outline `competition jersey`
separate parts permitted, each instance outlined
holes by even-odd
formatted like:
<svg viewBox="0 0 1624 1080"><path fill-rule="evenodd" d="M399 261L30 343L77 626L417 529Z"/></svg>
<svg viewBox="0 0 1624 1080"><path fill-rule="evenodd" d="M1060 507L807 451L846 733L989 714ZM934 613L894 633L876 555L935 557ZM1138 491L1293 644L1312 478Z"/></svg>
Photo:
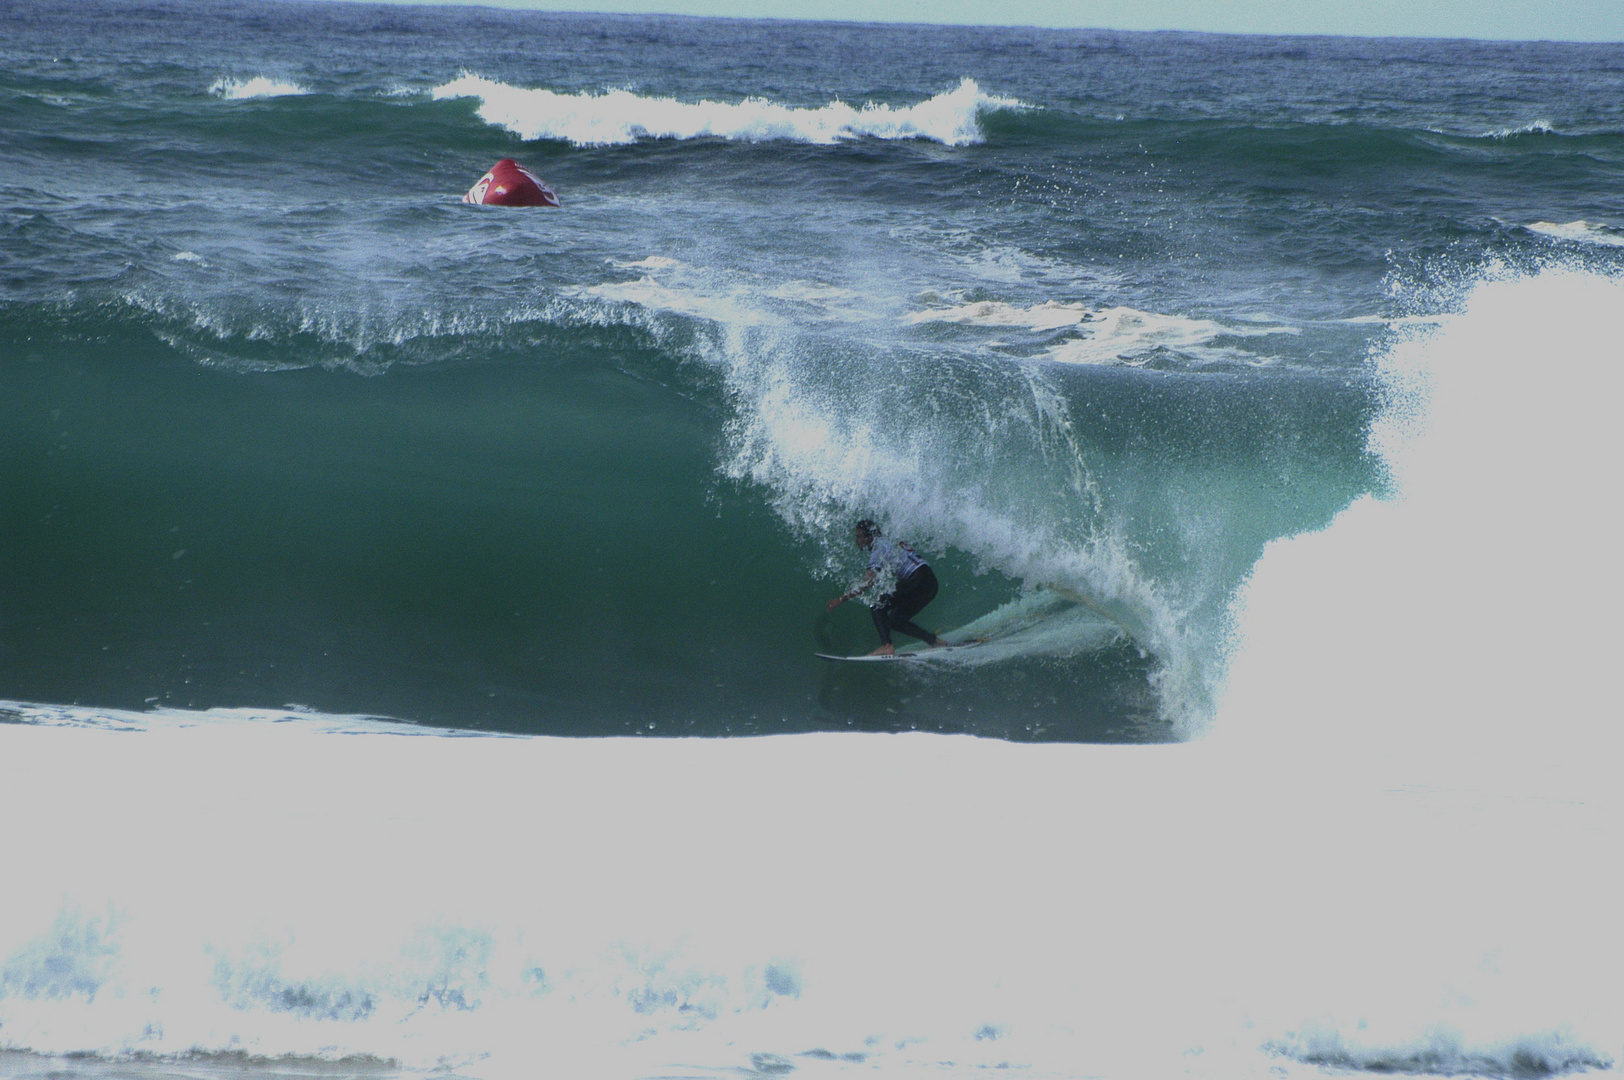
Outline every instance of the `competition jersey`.
<svg viewBox="0 0 1624 1080"><path fill-rule="evenodd" d="M877 572L888 572L899 582L908 577L920 568L928 565L918 554L901 546L898 542L888 538L876 536L871 540L868 568Z"/></svg>

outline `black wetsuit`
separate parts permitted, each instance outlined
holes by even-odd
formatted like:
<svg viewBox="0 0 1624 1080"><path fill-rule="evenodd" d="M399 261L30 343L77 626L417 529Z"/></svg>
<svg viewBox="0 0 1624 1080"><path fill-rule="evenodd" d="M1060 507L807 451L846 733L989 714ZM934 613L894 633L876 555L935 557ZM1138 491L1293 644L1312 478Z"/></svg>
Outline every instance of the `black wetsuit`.
<svg viewBox="0 0 1624 1080"><path fill-rule="evenodd" d="M937 579L928 564L921 564L912 573L898 581L893 592L881 596L879 604L872 609L873 620L883 644L892 644L891 634L894 630L933 644L937 640L936 635L915 625L911 619L935 597L938 591Z"/></svg>

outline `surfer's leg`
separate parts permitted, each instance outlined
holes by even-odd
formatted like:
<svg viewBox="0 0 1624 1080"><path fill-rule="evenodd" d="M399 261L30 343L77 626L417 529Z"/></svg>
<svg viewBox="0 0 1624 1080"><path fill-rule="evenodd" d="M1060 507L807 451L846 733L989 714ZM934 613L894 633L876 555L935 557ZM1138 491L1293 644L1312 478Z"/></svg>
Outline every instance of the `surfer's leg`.
<svg viewBox="0 0 1624 1080"><path fill-rule="evenodd" d="M872 618L883 645L892 645L891 631L892 625L889 618L889 614L891 610L891 597L882 597L882 603L871 609Z"/></svg>
<svg viewBox="0 0 1624 1080"><path fill-rule="evenodd" d="M890 628L898 632L916 638L933 646L945 646L947 643L939 638L932 632L921 628L909 621L893 622Z"/></svg>
<svg viewBox="0 0 1624 1080"><path fill-rule="evenodd" d="M946 645L933 632L920 628L912 622L913 617L936 597L939 587L933 571L926 565L899 583L892 603L887 605L889 628L916 638L934 646Z"/></svg>

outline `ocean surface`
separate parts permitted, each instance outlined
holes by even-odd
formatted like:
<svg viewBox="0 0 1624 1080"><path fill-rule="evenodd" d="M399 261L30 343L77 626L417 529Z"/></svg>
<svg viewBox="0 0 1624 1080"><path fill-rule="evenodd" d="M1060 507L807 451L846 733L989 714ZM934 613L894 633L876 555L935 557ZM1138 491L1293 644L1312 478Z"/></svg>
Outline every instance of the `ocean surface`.
<svg viewBox="0 0 1624 1080"><path fill-rule="evenodd" d="M1615 538L1624 366L1624 45L1260 37L622 17L320 3L0 1L0 1078L561 1077L1252 1077L1378 1074L1524 1076L1617 1069L1624 1058L1618 611L1624 602ZM820 661L878 644L864 604L823 607L864 572L850 528L865 516L925 554L943 585L919 621L971 649L876 666ZM460 196L500 157L516 158L559 192L559 210L464 206Z"/></svg>

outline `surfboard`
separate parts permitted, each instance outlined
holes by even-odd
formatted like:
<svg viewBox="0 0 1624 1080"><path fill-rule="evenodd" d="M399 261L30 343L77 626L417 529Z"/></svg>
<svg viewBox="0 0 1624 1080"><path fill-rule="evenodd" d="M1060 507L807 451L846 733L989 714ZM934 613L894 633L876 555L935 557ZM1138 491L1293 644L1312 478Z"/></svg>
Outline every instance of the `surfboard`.
<svg viewBox="0 0 1624 1080"><path fill-rule="evenodd" d="M886 655L858 655L850 656L821 653L813 654L818 658L832 661L855 662L887 662L907 660L943 654L974 647L983 643L978 640L937 648L923 649Z"/></svg>

